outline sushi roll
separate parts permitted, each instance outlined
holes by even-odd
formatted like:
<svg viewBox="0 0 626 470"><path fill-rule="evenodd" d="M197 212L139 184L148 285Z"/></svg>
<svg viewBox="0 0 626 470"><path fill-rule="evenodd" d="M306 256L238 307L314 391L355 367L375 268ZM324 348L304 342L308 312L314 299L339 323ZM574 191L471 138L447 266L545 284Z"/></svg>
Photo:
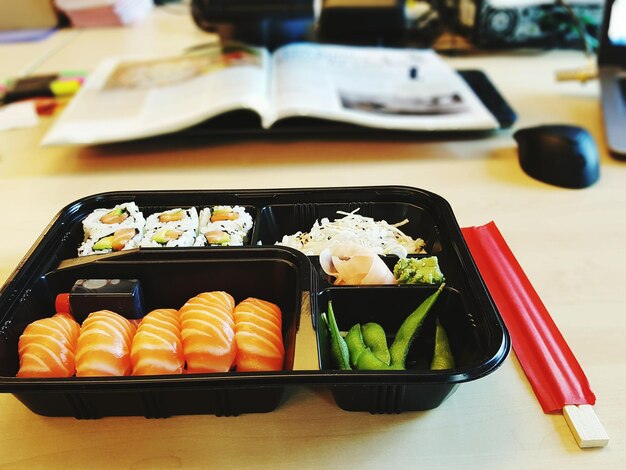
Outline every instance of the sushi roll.
<svg viewBox="0 0 626 470"><path fill-rule="evenodd" d="M198 214L195 206L188 209L177 208L153 214L148 217L146 223L143 238L141 242L141 247L189 247L194 245L198 231Z"/></svg>
<svg viewBox="0 0 626 470"><path fill-rule="evenodd" d="M119 251L138 247L142 237L145 220L142 213L134 202L130 202L117 205L111 209L96 209L83 220L84 240L78 250L78 256L84 256L94 254L108 253L114 251Z"/></svg>
<svg viewBox="0 0 626 470"><path fill-rule="evenodd" d="M83 256L95 254L100 254L130 249L138 247L142 237L142 232L141 228L135 227L126 227L115 230L105 230L93 232L92 237L85 240L78 250L78 255Z"/></svg>
<svg viewBox="0 0 626 470"><path fill-rule="evenodd" d="M237 206L215 206L212 208L205 208L201 210L199 220L199 233L195 245L198 246L240 246L247 242L249 233L253 225L252 217L243 207Z"/></svg>
<svg viewBox="0 0 626 470"><path fill-rule="evenodd" d="M138 228L143 228L145 221L144 217L142 213L134 202L129 202L116 205L113 209L102 208L95 210L86 217L83 221L83 227L85 235L85 239L92 238L94 234L98 234L104 231L113 232L121 228L127 228L131 227Z"/></svg>

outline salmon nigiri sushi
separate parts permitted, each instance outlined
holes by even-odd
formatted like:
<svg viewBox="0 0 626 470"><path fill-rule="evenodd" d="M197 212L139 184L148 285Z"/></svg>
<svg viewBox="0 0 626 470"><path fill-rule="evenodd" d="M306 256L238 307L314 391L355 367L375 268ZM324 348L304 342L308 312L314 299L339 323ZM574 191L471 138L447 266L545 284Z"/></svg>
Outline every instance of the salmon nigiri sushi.
<svg viewBox="0 0 626 470"><path fill-rule="evenodd" d="M236 341L238 350L235 362L237 371L273 371L282 370L285 352L282 335L282 313L278 306L270 302L255 298L249 298L236 305L234 312Z"/></svg>
<svg viewBox="0 0 626 470"><path fill-rule="evenodd" d="M89 314L82 324L76 350L76 377L95 376L123 376L130 375L132 370L130 355L132 340L136 330L135 324L117 313L106 310L102 310Z"/></svg>
<svg viewBox="0 0 626 470"><path fill-rule="evenodd" d="M68 314L57 314L52 317L36 320L28 325L19 339L18 348L20 367L16 377L72 377L75 372L75 350L80 328L79 324Z"/></svg>
<svg viewBox="0 0 626 470"><path fill-rule="evenodd" d="M131 351L132 375L182 374L184 367L184 360L181 335L181 327L178 312L174 309L156 309L147 314L141 321L132 341Z"/></svg>
<svg viewBox="0 0 626 470"><path fill-rule="evenodd" d="M202 293L188 300L179 311L181 322L181 331L184 355L187 365L187 373L224 372L231 370L236 353L236 346L234 328L233 311L235 304L233 297L224 291L214 291Z"/></svg>

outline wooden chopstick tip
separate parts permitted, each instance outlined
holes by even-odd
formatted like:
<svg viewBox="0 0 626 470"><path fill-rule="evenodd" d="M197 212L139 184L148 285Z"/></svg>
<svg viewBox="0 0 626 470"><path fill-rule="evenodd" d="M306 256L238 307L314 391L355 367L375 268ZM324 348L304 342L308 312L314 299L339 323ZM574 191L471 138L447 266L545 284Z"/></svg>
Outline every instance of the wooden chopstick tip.
<svg viewBox="0 0 626 470"><path fill-rule="evenodd" d="M563 408L563 415L576 441L580 448L606 447L609 442L609 437L591 405L565 405Z"/></svg>

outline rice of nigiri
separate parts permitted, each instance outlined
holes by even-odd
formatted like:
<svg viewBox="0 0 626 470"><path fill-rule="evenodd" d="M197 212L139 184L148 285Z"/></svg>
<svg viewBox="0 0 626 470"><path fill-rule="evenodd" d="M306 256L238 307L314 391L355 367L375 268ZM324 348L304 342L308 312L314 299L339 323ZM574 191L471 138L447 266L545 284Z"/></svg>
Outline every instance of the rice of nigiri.
<svg viewBox="0 0 626 470"><path fill-rule="evenodd" d="M52 317L37 320L29 324L20 337L18 343L18 351L20 359L20 366L16 377L72 377L75 372L75 350L80 328L77 322L68 314L57 314Z"/></svg>
<svg viewBox="0 0 626 470"><path fill-rule="evenodd" d="M184 355L186 361L188 373L225 372L230 370L236 355L237 347L235 340L233 312L235 304L233 297L228 293L220 291L202 293L188 300L179 311L181 323L181 331Z"/></svg>
<svg viewBox="0 0 626 470"><path fill-rule="evenodd" d="M248 298L236 306L234 311L235 327L235 333L238 351L235 361L236 371L273 371L282 370L285 354L282 333L282 312L278 306L270 302L255 298Z"/></svg>
<svg viewBox="0 0 626 470"><path fill-rule="evenodd" d="M180 319L176 309L156 309L147 314L141 321L132 341L131 351L132 375L182 374L185 363L183 353Z"/></svg>
<svg viewBox="0 0 626 470"><path fill-rule="evenodd" d="M76 347L76 377L97 376L126 376L131 374L132 368L130 354L132 339L136 331L135 324L117 313L106 310L102 310L89 314L82 324Z"/></svg>

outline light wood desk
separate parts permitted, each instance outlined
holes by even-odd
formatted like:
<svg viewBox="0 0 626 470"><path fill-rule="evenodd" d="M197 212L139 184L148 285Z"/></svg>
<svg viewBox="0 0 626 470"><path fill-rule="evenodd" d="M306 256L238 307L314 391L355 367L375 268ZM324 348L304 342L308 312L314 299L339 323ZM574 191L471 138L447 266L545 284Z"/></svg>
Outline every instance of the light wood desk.
<svg viewBox="0 0 626 470"><path fill-rule="evenodd" d="M331 468L621 468L626 460L626 341L626 297L624 293L626 165L608 157L603 141L597 84L557 84L554 71L583 64L581 52L560 52L500 54L449 59L456 68L483 68L520 114L516 128L543 123L572 123L586 126L596 138L602 153L602 174L599 183L585 190L564 190L532 180L520 170L511 130L486 139L420 140L399 142L304 139L300 141L202 141L118 145L110 148L39 148L39 142L49 124L0 134L0 198L6 214L0 225L4 234L0 249L0 281L6 279L57 211L73 200L101 191L147 189L215 189L402 184L427 189L448 199L462 227L495 220L585 370L598 399L595 409L612 439L608 448L582 451L577 446L561 415L544 415L513 353L499 370L483 379L465 384L440 407L429 412L382 415L342 412L325 389L294 388L274 413L234 417L186 416L153 421L140 417L79 421L72 418L50 419L34 415L9 394L0 395L0 468ZM64 31L29 50L35 55L68 35L75 35L38 66L36 72L91 68L106 54L176 50L208 39L188 18L158 10L153 17L134 28L92 31ZM0 47L1 73L8 74L32 62L14 48Z"/></svg>

